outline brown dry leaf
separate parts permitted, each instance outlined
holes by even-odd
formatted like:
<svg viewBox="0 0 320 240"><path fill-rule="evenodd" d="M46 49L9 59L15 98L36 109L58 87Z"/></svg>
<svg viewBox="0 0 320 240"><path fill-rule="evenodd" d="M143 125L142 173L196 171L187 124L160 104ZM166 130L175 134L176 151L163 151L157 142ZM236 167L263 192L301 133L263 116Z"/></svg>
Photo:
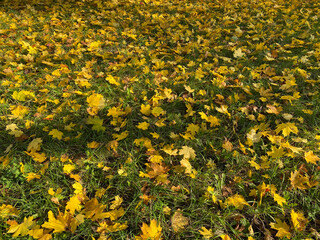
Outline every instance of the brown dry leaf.
<svg viewBox="0 0 320 240"><path fill-rule="evenodd" d="M226 151L231 152L233 148L233 144L228 140L226 139L223 145L222 146Z"/></svg>
<svg viewBox="0 0 320 240"><path fill-rule="evenodd" d="M173 227L174 232L177 232L184 228L184 227L188 225L188 218L183 216L182 213L182 212L179 208L174 214L171 219L172 229Z"/></svg>

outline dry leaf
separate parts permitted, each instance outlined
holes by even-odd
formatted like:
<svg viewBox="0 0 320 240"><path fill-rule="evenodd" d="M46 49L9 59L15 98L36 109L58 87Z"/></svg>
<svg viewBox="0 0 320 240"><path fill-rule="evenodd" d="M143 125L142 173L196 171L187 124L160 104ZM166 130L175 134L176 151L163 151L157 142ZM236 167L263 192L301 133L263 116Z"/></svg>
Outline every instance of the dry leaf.
<svg viewBox="0 0 320 240"><path fill-rule="evenodd" d="M182 215L182 212L179 208L174 214L171 219L171 222L173 230L176 232L180 231L180 230L184 229L184 227L188 225L188 218L187 218Z"/></svg>

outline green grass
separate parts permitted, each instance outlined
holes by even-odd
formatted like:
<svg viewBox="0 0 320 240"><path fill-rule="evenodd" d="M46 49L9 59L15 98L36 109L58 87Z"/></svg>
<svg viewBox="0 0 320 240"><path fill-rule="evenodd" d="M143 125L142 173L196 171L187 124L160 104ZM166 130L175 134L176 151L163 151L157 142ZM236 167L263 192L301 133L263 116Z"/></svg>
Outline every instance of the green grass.
<svg viewBox="0 0 320 240"><path fill-rule="evenodd" d="M319 181L320 130L319 125L320 73L319 14L320 4L315 0L286 2L240 0L234 1L146 1L78 1L58 2L17 0L0 2L0 239L203 239L319 239L320 222ZM208 230L208 235L202 234L204 228ZM112 216L114 211L123 212Z"/></svg>

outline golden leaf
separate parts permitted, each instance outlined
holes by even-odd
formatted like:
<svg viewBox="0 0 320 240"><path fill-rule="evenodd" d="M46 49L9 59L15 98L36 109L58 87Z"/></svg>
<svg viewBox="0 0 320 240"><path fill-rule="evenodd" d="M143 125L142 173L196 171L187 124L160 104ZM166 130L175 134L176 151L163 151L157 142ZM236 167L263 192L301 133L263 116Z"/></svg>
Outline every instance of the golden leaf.
<svg viewBox="0 0 320 240"><path fill-rule="evenodd" d="M33 220L33 216L31 216L27 218L25 217L23 222L20 224L15 224L11 225L8 231L8 233L13 233L12 237L16 237L20 235L23 236L27 235L28 232L32 227L35 223Z"/></svg>
<svg viewBox="0 0 320 240"><path fill-rule="evenodd" d="M52 229L54 230L53 233L58 232L62 232L66 230L67 224L63 215L60 212L56 220L55 216L51 210L48 213L48 218L49 220L43 224L41 226L45 228Z"/></svg>
<svg viewBox="0 0 320 240"><path fill-rule="evenodd" d="M112 75L108 75L106 78L106 80L111 84L115 84L113 85L119 86L120 84Z"/></svg>
<svg viewBox="0 0 320 240"><path fill-rule="evenodd" d="M74 233L78 225L79 225L84 222L84 215L80 214L79 214L73 218L72 219L70 223L70 229L72 233Z"/></svg>
<svg viewBox="0 0 320 240"><path fill-rule="evenodd" d="M97 228L97 232L101 233L105 233L116 232L126 229L128 227L126 223L123 224L119 223L114 223L109 221L99 222L99 227Z"/></svg>
<svg viewBox="0 0 320 240"><path fill-rule="evenodd" d="M104 108L105 104L105 100L103 96L100 94L94 94L96 93L93 94L88 97L87 96L87 101L90 107L92 108L96 108L100 110L100 109Z"/></svg>
<svg viewBox="0 0 320 240"><path fill-rule="evenodd" d="M241 210L242 208L243 210L244 205L249 205L246 201L242 195L236 194L232 196L227 198L228 199L224 202L229 206L232 205Z"/></svg>
<svg viewBox="0 0 320 240"><path fill-rule="evenodd" d="M57 138L57 139L61 140L63 135L63 132L60 131L56 129L52 129L49 133L50 136L51 134L53 138Z"/></svg>
<svg viewBox="0 0 320 240"><path fill-rule="evenodd" d="M142 122L140 123L136 126L136 127L143 130L147 130L150 124L146 122Z"/></svg>
<svg viewBox="0 0 320 240"><path fill-rule="evenodd" d="M97 141L93 141L87 144L88 149L89 148L94 149L99 147L100 143L96 142Z"/></svg>
<svg viewBox="0 0 320 240"><path fill-rule="evenodd" d="M202 238L208 239L212 238L214 235L212 231L212 229L208 229L210 230L206 229L208 228L202 227L200 231L199 229L200 234L204 237Z"/></svg>
<svg viewBox="0 0 320 240"><path fill-rule="evenodd" d="M313 151L309 151L304 153L305 160L309 163L317 164L317 160L318 162L320 159L319 157L313 154Z"/></svg>
<svg viewBox="0 0 320 240"><path fill-rule="evenodd" d="M294 229L299 231L303 231L306 227L306 225L308 222L308 220L304 217L303 213L299 212L295 212L292 208L291 213L291 218L293 225Z"/></svg>
<svg viewBox="0 0 320 240"><path fill-rule="evenodd" d="M17 118L21 119L29 112L29 108L24 106L18 105L20 106L16 106L11 109L12 116L13 118Z"/></svg>
<svg viewBox="0 0 320 240"><path fill-rule="evenodd" d="M113 201L111 207L110 205L110 209L115 209L119 207L123 201L123 197L122 199L118 194L116 197L115 195L115 200Z"/></svg>
<svg viewBox="0 0 320 240"><path fill-rule="evenodd" d="M152 219L149 226L145 223L144 222L141 228L142 233L140 236L136 236L136 239L145 240L151 239L154 240L160 240L161 238L161 233L162 229L155 219Z"/></svg>
<svg viewBox="0 0 320 240"><path fill-rule="evenodd" d="M27 174L27 178L26 176L28 182L29 182L34 179L37 178L35 179L40 179L41 176L38 174L31 172Z"/></svg>
<svg viewBox="0 0 320 240"><path fill-rule="evenodd" d="M219 236L222 238L220 239L225 240L231 240L231 239L227 234L223 234Z"/></svg>
<svg viewBox="0 0 320 240"><path fill-rule="evenodd" d="M272 228L278 231L276 235L276 236L281 238L286 237L289 239L291 238L290 228L289 227L286 223L281 221L280 219L276 218L276 223L270 223L271 228Z"/></svg>
<svg viewBox="0 0 320 240"><path fill-rule="evenodd" d="M165 111L160 107L156 107L152 109L151 113L156 117L161 116L159 115L163 115L167 112Z"/></svg>
<svg viewBox="0 0 320 240"><path fill-rule="evenodd" d="M192 148L187 146L184 146L180 149L179 154L179 155L183 155L183 158L186 159L194 159L196 156L195 152Z"/></svg>
<svg viewBox="0 0 320 240"><path fill-rule="evenodd" d="M148 116L151 114L151 106L150 105L146 105L142 104L141 107L140 112L145 115Z"/></svg>
<svg viewBox="0 0 320 240"><path fill-rule="evenodd" d="M0 207L0 218L6 218L10 216L17 216L19 213L18 209L17 209L11 205L7 205L3 204Z"/></svg>
<svg viewBox="0 0 320 240"><path fill-rule="evenodd" d="M69 174L76 168L75 165L71 164L65 164L63 167L63 172L67 174Z"/></svg>
<svg viewBox="0 0 320 240"><path fill-rule="evenodd" d="M281 131L282 131L282 135L285 137L290 135L291 132L295 134L298 134L298 129L295 125L295 124L291 122L286 122L288 123L284 123L277 125L277 126L276 130L275 130L277 134Z"/></svg>
<svg viewBox="0 0 320 240"><path fill-rule="evenodd" d="M283 206L283 203L287 203L286 202L285 198L281 197L279 194L275 193L273 195L274 201L275 201L281 206Z"/></svg>
<svg viewBox="0 0 320 240"><path fill-rule="evenodd" d="M69 210L70 214L74 215L75 211L80 211L82 207L80 204L81 204L81 200L80 202L79 197L78 195L74 195L74 197L73 195L67 203L66 206L66 210Z"/></svg>

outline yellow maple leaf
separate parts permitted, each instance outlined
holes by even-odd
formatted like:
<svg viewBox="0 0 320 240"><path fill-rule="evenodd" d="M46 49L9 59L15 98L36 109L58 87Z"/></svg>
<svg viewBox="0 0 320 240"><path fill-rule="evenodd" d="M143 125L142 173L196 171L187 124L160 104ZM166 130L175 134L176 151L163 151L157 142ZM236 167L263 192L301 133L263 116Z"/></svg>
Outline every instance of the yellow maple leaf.
<svg viewBox="0 0 320 240"><path fill-rule="evenodd" d="M56 129L52 129L49 133L50 136L51 134L53 138L57 138L57 139L61 140L63 135L63 132L60 131Z"/></svg>
<svg viewBox="0 0 320 240"><path fill-rule="evenodd" d="M116 223L104 221L99 223L99 227L97 228L97 232L101 233L105 233L116 232L126 229L128 227L127 224L127 223L122 224L120 223Z"/></svg>
<svg viewBox="0 0 320 240"><path fill-rule="evenodd" d="M136 236L135 238L141 240L146 240L150 239L154 240L158 240L162 239L161 236L162 227L157 222L155 219L152 219L149 226L145 223L144 222L141 228L142 233L140 236Z"/></svg>
<svg viewBox="0 0 320 240"><path fill-rule="evenodd" d="M188 225L188 218L187 218L182 215L182 212L179 208L174 214L171 219L172 229L173 227L174 232L177 232L183 229L184 229L184 227Z"/></svg>
<svg viewBox="0 0 320 240"><path fill-rule="evenodd" d="M19 210L14 207L11 205L2 204L0 207L0 218L6 218L10 216L17 216L19 214Z"/></svg>
<svg viewBox="0 0 320 240"><path fill-rule="evenodd" d="M310 183L310 179L308 175L306 173L304 177L299 171L295 170L295 172L291 172L291 174L290 178L291 184L293 188L297 188L303 190L308 189L312 187L312 184Z"/></svg>
<svg viewBox="0 0 320 240"><path fill-rule="evenodd" d="M148 105L141 104L141 107L140 112L145 115L148 116L151 114L151 107L152 106Z"/></svg>
<svg viewBox="0 0 320 240"><path fill-rule="evenodd" d="M91 219L93 220L101 218L110 218L111 221L115 220L123 216L125 213L124 209L121 206L120 208L106 212L101 214L101 216L97 214L96 214L94 218Z"/></svg>
<svg viewBox="0 0 320 240"><path fill-rule="evenodd" d="M235 50L233 54L234 57L237 58L241 58L247 55L241 51L243 50L240 48L239 48Z"/></svg>
<svg viewBox="0 0 320 240"><path fill-rule="evenodd" d="M23 236L27 235L27 234L32 227L35 223L33 220L33 216L31 216L27 218L25 217L23 222L20 224L15 224L11 225L7 233L13 233L12 237L16 237L20 235Z"/></svg>
<svg viewBox="0 0 320 240"><path fill-rule="evenodd" d="M142 122L140 123L136 126L136 127L143 130L147 130L150 124L146 122Z"/></svg>
<svg viewBox="0 0 320 240"><path fill-rule="evenodd" d="M108 75L106 78L106 79L109 83L114 85L119 86L120 84L112 75Z"/></svg>
<svg viewBox="0 0 320 240"><path fill-rule="evenodd" d="M32 92L24 90L22 90L18 92L16 91L15 90L13 94L12 95L13 99L20 101L26 101L28 99L34 98L35 96L36 95Z"/></svg>
<svg viewBox="0 0 320 240"><path fill-rule="evenodd" d="M150 131L150 135L151 134L153 138L158 139L160 136L158 133L154 132L151 133Z"/></svg>
<svg viewBox="0 0 320 240"><path fill-rule="evenodd" d="M28 173L26 178L28 182L29 182L34 179L37 178L35 179L40 179L41 176L38 174L31 172L29 173Z"/></svg>
<svg viewBox="0 0 320 240"><path fill-rule="evenodd" d="M80 214L76 215L73 219L72 217L70 224L70 229L72 233L74 233L78 225L79 225L84 222L85 218L84 220L84 215Z"/></svg>
<svg viewBox="0 0 320 240"><path fill-rule="evenodd" d="M221 107L215 107L216 110L221 113L228 115L230 117L231 116L229 112L228 111L228 106L226 105L221 105Z"/></svg>
<svg viewBox="0 0 320 240"><path fill-rule="evenodd" d="M206 229L208 228L202 227L200 231L199 229L200 234L204 237L202 238L208 239L212 238L214 235L212 231L212 229L208 229L210 230Z"/></svg>
<svg viewBox="0 0 320 240"><path fill-rule="evenodd" d="M82 207L81 205L81 201L80 202L79 198L81 199L81 196L79 195L74 195L74 197L73 195L67 203L66 206L66 210L69 210L70 214L73 215L74 215L75 211L80 211Z"/></svg>
<svg viewBox="0 0 320 240"><path fill-rule="evenodd" d="M76 167L72 164L67 164L63 166L63 172L67 174L70 174Z"/></svg>
<svg viewBox="0 0 320 240"><path fill-rule="evenodd" d="M119 207L123 201L123 197L122 199L118 194L116 197L115 195L115 199L112 203L110 207L110 209L115 209Z"/></svg>
<svg viewBox="0 0 320 240"><path fill-rule="evenodd" d="M217 198L214 191L214 188L210 186L208 186L207 189L207 193L210 194L212 199L214 203L217 203Z"/></svg>
<svg viewBox="0 0 320 240"><path fill-rule="evenodd" d="M68 225L66 221L65 220L65 216L62 215L62 213L59 213L58 217L56 219L52 211L50 210L48 213L48 221L41 225L43 228L52 229L54 230L53 233L60 232L66 231L65 230Z"/></svg>
<svg viewBox="0 0 320 240"><path fill-rule="evenodd" d="M18 105L20 106L15 106L11 107L11 111L12 115L13 118L17 118L21 119L29 112L29 108L24 106Z"/></svg>
<svg viewBox="0 0 320 240"><path fill-rule="evenodd" d="M270 223L271 228L272 228L278 231L276 235L276 236L281 238L286 237L289 239L291 238L290 227L286 223L281 221L280 219L276 218L276 223Z"/></svg>
<svg viewBox="0 0 320 240"><path fill-rule="evenodd" d="M89 117L86 121L87 124L92 124L93 126L92 125L92 130L95 130L99 132L100 131L105 131L106 128L103 125L103 119L101 119L97 116L93 116L95 117Z"/></svg>
<svg viewBox="0 0 320 240"><path fill-rule="evenodd" d="M161 150L162 150L168 154L172 156L174 156L178 155L178 150L176 149L174 149L174 145L173 144L169 145L168 144L164 146Z"/></svg>
<svg viewBox="0 0 320 240"><path fill-rule="evenodd" d="M248 205L249 207L249 205L246 201L243 196L239 194L234 194L236 195L231 196L226 199L225 204L229 206L232 205L241 210L242 208L243 210L244 205Z"/></svg>
<svg viewBox="0 0 320 240"><path fill-rule="evenodd" d="M271 147L271 151L268 151L267 153L270 157L274 158L278 158L282 157L285 153L284 149L280 146L278 149L276 146L272 145Z"/></svg>
<svg viewBox="0 0 320 240"><path fill-rule="evenodd" d="M283 206L283 203L287 203L286 202L285 198L281 197L279 194L275 193L273 195L274 201L275 201L281 206Z"/></svg>
<svg viewBox="0 0 320 240"><path fill-rule="evenodd" d="M317 160L318 162L320 159L319 157L313 154L313 151L309 151L304 153L305 160L309 163L317 164Z"/></svg>
<svg viewBox="0 0 320 240"><path fill-rule="evenodd" d="M308 222L308 220L304 217L303 213L299 212L295 212L292 208L291 213L291 218L293 225L294 229L299 231L303 231L306 227L306 225Z"/></svg>
<svg viewBox="0 0 320 240"><path fill-rule="evenodd" d="M95 220L100 219L107 218L111 216L112 218L112 213L108 212L103 212L106 207L106 205L102 204L100 204L96 198L94 198L85 203L84 208L81 213L84 214L86 218L89 218L94 221ZM123 212L124 214L124 210L122 208ZM117 214L113 214L114 216Z"/></svg>
<svg viewBox="0 0 320 240"><path fill-rule="evenodd" d="M83 187L79 182L75 182L72 186L75 190L74 193L77 194L82 194L83 188Z"/></svg>
<svg viewBox="0 0 320 240"><path fill-rule="evenodd" d="M290 135L291 132L295 134L298 134L298 129L295 125L295 123L289 122L285 123L278 124L276 130L275 130L277 134L281 131L282 131L282 135L285 137Z"/></svg>
<svg viewBox="0 0 320 240"><path fill-rule="evenodd" d="M227 234L223 234L219 236L222 238L220 239L225 240L231 240L231 239Z"/></svg>
<svg viewBox="0 0 320 240"><path fill-rule="evenodd" d="M40 228L40 225L35 225L32 229L28 231L28 235L34 238L35 239L39 239L43 237L44 235L44 229Z"/></svg>
<svg viewBox="0 0 320 240"><path fill-rule="evenodd" d="M32 157L34 161L39 162L41 163L45 161L47 157L46 157L45 153L31 152L24 152L27 154Z"/></svg>
<svg viewBox="0 0 320 240"><path fill-rule="evenodd" d="M128 136L129 132L130 131L125 131L119 134L112 134L113 138L117 141L123 140L124 139Z"/></svg>
<svg viewBox="0 0 320 240"><path fill-rule="evenodd" d="M20 128L15 124L13 123L14 124L10 124L6 125L6 130L9 130L14 131Z"/></svg>
<svg viewBox="0 0 320 240"><path fill-rule="evenodd" d="M36 138L32 140L29 144L27 148L27 151L40 151L40 148L42 143L42 139L40 138Z"/></svg>
<svg viewBox="0 0 320 240"><path fill-rule="evenodd" d="M156 107L152 109L151 113L156 117L161 116L159 115L163 115L167 112L165 111L160 107Z"/></svg>
<svg viewBox="0 0 320 240"><path fill-rule="evenodd" d="M249 133L247 133L247 142L249 146L251 146L255 143L258 143L261 139L262 134L260 133L256 133L256 130L255 129L251 129Z"/></svg>
<svg viewBox="0 0 320 240"><path fill-rule="evenodd" d="M87 96L87 101L90 107L94 108L101 109L105 107L105 100L104 98L101 94L97 94L95 93L93 94L88 97Z"/></svg>
<svg viewBox="0 0 320 240"><path fill-rule="evenodd" d="M88 44L88 51L93 51L99 48L102 43L100 42L102 41L97 40L99 41L94 41Z"/></svg>
<svg viewBox="0 0 320 240"><path fill-rule="evenodd" d="M100 143L96 142L97 141L93 141L87 144L88 149L89 148L94 149L99 147Z"/></svg>
<svg viewBox="0 0 320 240"><path fill-rule="evenodd" d="M187 146L183 146L179 151L179 155L183 155L183 158L188 159L194 159L196 156L194 149L191 149L193 148Z"/></svg>

